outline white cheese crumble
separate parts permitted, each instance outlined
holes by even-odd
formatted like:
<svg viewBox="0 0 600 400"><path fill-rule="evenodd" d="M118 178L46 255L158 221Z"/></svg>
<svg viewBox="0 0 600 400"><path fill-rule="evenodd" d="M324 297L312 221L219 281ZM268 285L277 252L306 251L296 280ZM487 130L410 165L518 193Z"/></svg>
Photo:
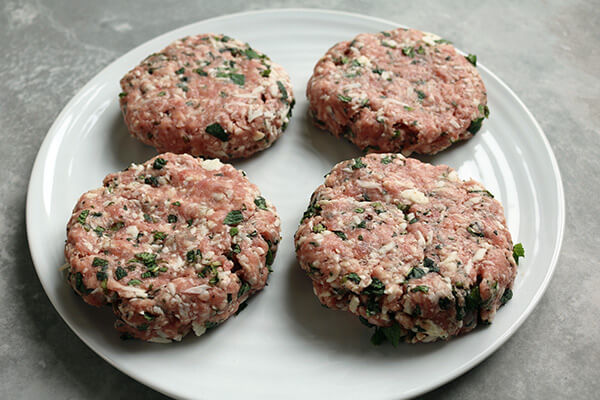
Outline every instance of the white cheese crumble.
<svg viewBox="0 0 600 400"><path fill-rule="evenodd" d="M354 313L355 313L360 302L357 296L352 296L352 297L349 304L349 310Z"/></svg>
<svg viewBox="0 0 600 400"><path fill-rule="evenodd" d="M218 159L209 159L207 160L203 160L201 163L202 167L207 170L212 171L220 169L223 165Z"/></svg>
<svg viewBox="0 0 600 400"><path fill-rule="evenodd" d="M429 45L432 46L436 45L436 40L440 40L442 38L430 32L424 32L423 31L424 35L422 38L423 42L424 42Z"/></svg>
<svg viewBox="0 0 600 400"><path fill-rule="evenodd" d="M473 262L477 262L482 260L484 257L487 251L487 249L485 248L479 248L475 253L472 259Z"/></svg>
<svg viewBox="0 0 600 400"><path fill-rule="evenodd" d="M425 204L429 202L429 200L425 195L425 194L415 189L408 189L401 192L401 196L409 200L414 203L419 204Z"/></svg>
<svg viewBox="0 0 600 400"><path fill-rule="evenodd" d="M361 180L357 180L357 185L363 188L372 189L378 189L382 186L381 185L379 182L367 181Z"/></svg>
<svg viewBox="0 0 600 400"><path fill-rule="evenodd" d="M200 336L204 334L206 332L206 328L203 324L199 324L199 323L195 321L193 322L192 323L192 327L194 332L196 336Z"/></svg>

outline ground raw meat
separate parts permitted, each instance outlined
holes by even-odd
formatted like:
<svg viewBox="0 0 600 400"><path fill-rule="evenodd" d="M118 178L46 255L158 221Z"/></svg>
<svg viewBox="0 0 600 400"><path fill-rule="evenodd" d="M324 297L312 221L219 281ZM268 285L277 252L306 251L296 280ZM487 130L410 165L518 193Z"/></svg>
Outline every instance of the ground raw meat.
<svg viewBox="0 0 600 400"><path fill-rule="evenodd" d="M490 323L499 307L512 297L511 289L517 272L511 236L506 226L502 205L480 184L472 180L462 182L454 170L444 165L435 166L394 154L372 154L337 164L312 196L310 204L295 235L296 253L301 267L312 279L315 293L322 304L333 309L347 310L356 315L368 326L376 326L379 332L409 342L428 342L451 337L472 330L479 323Z"/></svg>
<svg viewBox="0 0 600 400"><path fill-rule="evenodd" d="M107 175L103 187L89 191L80 198L67 225L67 240L65 250L68 282L87 303L96 306L111 304L117 317L116 328L127 336L155 342L179 340L192 330L198 335L226 320L253 294L265 286L280 237L280 222L273 205L262 197L257 187L248 181L244 173L215 159L204 160L166 152L140 165L133 164L124 171Z"/></svg>
<svg viewBox="0 0 600 400"><path fill-rule="evenodd" d="M156 147L159 152L188 153L192 155L223 159L245 158L272 145L285 129L289 121L294 101L290 79L284 69L248 45L224 35L203 34L178 40L159 52L149 56L138 66L126 74L121 81L120 105L129 132L143 142Z"/></svg>
<svg viewBox="0 0 600 400"><path fill-rule="evenodd" d="M469 139L480 129L483 119L488 116L486 89L475 67L476 56L463 57L449 42L429 33L401 28L375 34L360 34L351 41L336 44L318 62L308 83L307 94L310 104L310 111L317 126L327 130L336 136L346 138L365 151L382 152L402 152L405 156L415 152L425 154L434 154L461 140Z"/></svg>

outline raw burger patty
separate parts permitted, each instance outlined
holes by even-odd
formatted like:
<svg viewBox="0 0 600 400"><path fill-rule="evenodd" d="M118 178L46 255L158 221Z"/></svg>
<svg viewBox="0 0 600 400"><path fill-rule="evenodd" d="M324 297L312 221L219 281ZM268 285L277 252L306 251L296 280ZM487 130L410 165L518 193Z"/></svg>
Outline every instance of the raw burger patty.
<svg viewBox="0 0 600 400"><path fill-rule="evenodd" d="M434 35L414 30L398 29L374 34L360 34L351 41L336 44L318 62L308 83L307 94L310 104L310 111L317 126L326 129L338 137L345 137L365 151L434 154L446 148L457 141L471 138L480 128L484 117L488 116L486 89L475 67L476 57L470 55L469 60L456 52L454 46Z"/></svg>
<svg viewBox="0 0 600 400"><path fill-rule="evenodd" d="M446 166L435 166L392 154L371 154L364 157L342 162L335 166L322 185L317 188L295 236L297 258L302 268L312 278L315 293L322 304L333 309L347 310L356 315L368 326L395 327L398 336L406 342L427 342L444 339L472 330L478 322L490 323L499 307L513 295L511 290L517 270L512 251L512 240L506 225L501 204L477 181L460 181L454 170Z"/></svg>
<svg viewBox="0 0 600 400"><path fill-rule="evenodd" d="M156 147L159 152L187 153L198 156L227 159L247 157L272 145L285 129L288 124L294 102L291 83L288 75L282 67L270 61L268 57L243 43L223 35L204 34L177 40L160 52L150 55L138 66L126 74L121 81L120 106L130 133L145 143Z"/></svg>
<svg viewBox="0 0 600 400"><path fill-rule="evenodd" d="M248 297L265 286L280 237L280 222L273 205L262 197L257 187L247 180L244 173L218 160L195 159L191 156L165 153L140 165L133 164L124 171L108 175L102 187L85 193L79 200L68 223L65 255L68 266L68 282L87 303L96 306L112 304L117 320L114 326L128 337L157 342L179 340L192 330L198 335L228 319Z"/></svg>

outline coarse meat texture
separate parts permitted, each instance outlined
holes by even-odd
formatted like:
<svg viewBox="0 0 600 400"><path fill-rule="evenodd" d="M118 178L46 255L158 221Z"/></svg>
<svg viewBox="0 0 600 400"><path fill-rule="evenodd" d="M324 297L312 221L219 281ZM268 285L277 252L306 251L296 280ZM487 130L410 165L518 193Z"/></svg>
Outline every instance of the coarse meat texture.
<svg viewBox="0 0 600 400"><path fill-rule="evenodd" d="M238 310L248 297L265 286L280 238L280 222L274 206L260 194L258 188L247 180L244 173L215 159L206 160L166 152L140 165L133 164L124 171L107 175L103 187L84 193L76 204L67 226L67 240L65 250L68 283L87 303L96 306L111 304L117 319L114 326L126 336L156 342L178 341L192 330L198 335L223 322Z"/></svg>
<svg viewBox="0 0 600 400"><path fill-rule="evenodd" d="M368 33L360 34L352 40L336 44L319 60L308 83L307 94L310 104L310 112L316 125L338 137L344 137L365 151L374 152L401 152L406 156L414 152L424 154L434 154L461 140L469 139L480 129L483 121L489 114L485 85L476 69L476 55L465 57L458 53L451 43L433 34L410 29L399 28L394 30L374 34Z"/></svg>
<svg viewBox="0 0 600 400"><path fill-rule="evenodd" d="M491 323L498 308L512 297L512 287L517 272L511 236L507 228L502 206L482 185L473 180L461 181L454 170L444 165L435 166L396 154L372 154L337 164L313 194L308 208L295 235L296 253L300 265L313 281L314 290L321 303L330 308L351 311L366 325L378 327L378 334L393 332L394 341L427 342L446 339L474 329L478 323Z"/></svg>
<svg viewBox="0 0 600 400"><path fill-rule="evenodd" d="M224 35L203 34L183 38L176 41L161 51L149 56L121 79L120 105L129 133L143 142L156 147L159 152L187 153L197 156L216 158L223 160L248 157L271 146L286 128L291 116L294 100L290 79L284 68L273 62L265 55L246 44Z"/></svg>

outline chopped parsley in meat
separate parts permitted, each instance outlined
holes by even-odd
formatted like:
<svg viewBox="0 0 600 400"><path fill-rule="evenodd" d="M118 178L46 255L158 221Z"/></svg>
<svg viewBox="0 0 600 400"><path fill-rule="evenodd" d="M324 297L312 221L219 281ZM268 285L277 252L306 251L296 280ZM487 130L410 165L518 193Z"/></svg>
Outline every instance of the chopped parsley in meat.
<svg viewBox="0 0 600 400"><path fill-rule="evenodd" d="M218 123L214 123L212 124L207 126L205 130L206 132L207 133L213 136L222 141L228 141L229 139L229 135L222 126Z"/></svg>
<svg viewBox="0 0 600 400"><path fill-rule="evenodd" d="M225 218L223 222L224 224L232 226L235 226L241 223L244 219L242 212L243 211L237 210L233 210L228 213Z"/></svg>

